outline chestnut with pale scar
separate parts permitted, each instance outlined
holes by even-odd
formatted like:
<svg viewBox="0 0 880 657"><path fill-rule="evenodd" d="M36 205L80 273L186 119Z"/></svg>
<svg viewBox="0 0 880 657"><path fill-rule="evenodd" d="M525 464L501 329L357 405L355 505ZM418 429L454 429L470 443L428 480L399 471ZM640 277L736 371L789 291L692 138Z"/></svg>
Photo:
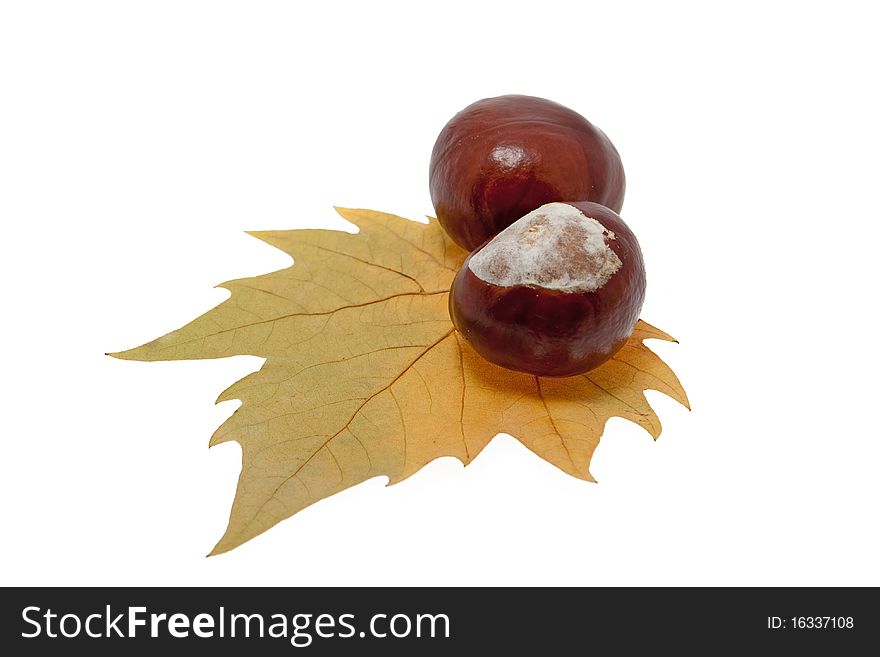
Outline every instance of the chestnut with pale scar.
<svg viewBox="0 0 880 657"><path fill-rule="evenodd" d="M504 367L543 376L568 376L586 372L602 364L624 345L634 329L644 300L645 276L641 251L635 236L617 214L598 203L548 203L518 220L471 254L453 280L450 298L450 314L455 326L482 357Z"/></svg>

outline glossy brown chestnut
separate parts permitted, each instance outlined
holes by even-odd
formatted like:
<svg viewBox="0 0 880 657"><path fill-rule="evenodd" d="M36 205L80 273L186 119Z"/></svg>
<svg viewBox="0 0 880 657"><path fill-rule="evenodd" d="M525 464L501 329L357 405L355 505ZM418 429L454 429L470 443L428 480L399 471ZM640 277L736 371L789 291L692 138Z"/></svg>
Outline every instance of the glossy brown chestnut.
<svg viewBox="0 0 880 657"><path fill-rule="evenodd" d="M458 330L482 357L502 367L544 376L566 376L584 373L602 364L617 352L632 334L644 300L646 280L641 250L633 233L615 211L591 202L549 203L526 215L469 255L453 281L449 303L451 319Z"/></svg>
<svg viewBox="0 0 880 657"><path fill-rule="evenodd" d="M584 200L598 202L619 213L623 203L625 187L624 171L618 152L604 133L574 111L549 100L524 95L508 95L477 101L456 114L443 128L434 145L429 170L430 193L438 220L453 240L469 252L527 213L548 202Z"/></svg>

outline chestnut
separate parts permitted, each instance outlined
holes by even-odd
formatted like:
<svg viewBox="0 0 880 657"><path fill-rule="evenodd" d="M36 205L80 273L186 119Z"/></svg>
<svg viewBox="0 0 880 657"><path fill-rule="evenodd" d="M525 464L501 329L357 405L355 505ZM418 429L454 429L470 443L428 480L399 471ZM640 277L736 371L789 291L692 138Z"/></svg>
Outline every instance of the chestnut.
<svg viewBox="0 0 880 657"><path fill-rule="evenodd" d="M554 203L544 205L519 219L469 255L453 281L449 299L450 316L456 328L481 356L500 366L541 376L568 376L587 372L611 358L631 336L644 300L646 282L642 254L634 234L613 210L592 202Z"/></svg>
<svg viewBox="0 0 880 657"><path fill-rule="evenodd" d="M430 194L438 220L452 239L467 250L472 250L530 211L552 201L595 201L619 213L623 203L625 188L624 169L618 152L605 134L576 112L550 100L522 95L506 95L477 101L456 114L441 131L433 148L429 172Z"/></svg>

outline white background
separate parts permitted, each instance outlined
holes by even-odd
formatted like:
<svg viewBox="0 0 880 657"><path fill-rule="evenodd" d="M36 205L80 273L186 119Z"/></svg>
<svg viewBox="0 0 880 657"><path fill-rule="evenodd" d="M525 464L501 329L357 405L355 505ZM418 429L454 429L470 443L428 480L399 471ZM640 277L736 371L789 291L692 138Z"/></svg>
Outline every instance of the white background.
<svg viewBox="0 0 880 657"><path fill-rule="evenodd" d="M2 306L2 443L0 577L2 584L222 585L639 584L880 585L877 297L880 202L876 16L869 15L870 3L739 3L725 11L710 3L446 2L440 4L359 2L5 2L0 10L0 187ZM133 347L179 326L226 298L216 283L287 266L288 257L245 235L243 230L345 226L331 206L366 207L417 218L432 212L427 186L428 157L437 132L454 113L476 99L507 92L550 97L579 111L608 133L622 154L629 182L623 214L642 242L650 277L644 318L680 338L681 344L652 344L680 376L693 401L690 413L658 393L648 393L665 426L659 442L624 420L611 420L592 464L597 486L567 477L507 436L498 436L471 467L443 458L396 487L379 478L314 505L228 555L204 558L224 529L240 465L240 449L232 442L207 451L207 439L238 402L212 404L218 393L260 364L257 358L149 364L114 360L103 353Z"/></svg>

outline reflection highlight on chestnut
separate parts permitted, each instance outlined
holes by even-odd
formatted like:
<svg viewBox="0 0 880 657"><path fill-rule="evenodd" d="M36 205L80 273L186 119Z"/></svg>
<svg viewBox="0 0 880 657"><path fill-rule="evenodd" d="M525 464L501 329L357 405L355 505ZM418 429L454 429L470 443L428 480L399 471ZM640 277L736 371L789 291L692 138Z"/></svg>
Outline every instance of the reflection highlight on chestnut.
<svg viewBox="0 0 880 657"><path fill-rule="evenodd" d="M481 356L500 366L541 376L571 376L592 370L613 356L630 338L643 303L646 283L643 259L636 237L613 210L593 202L553 202L528 213L470 254L454 279L450 294L450 315L456 328Z"/></svg>
<svg viewBox="0 0 880 657"><path fill-rule="evenodd" d="M477 101L456 114L440 132L432 152L429 174L430 191L437 218L453 240L469 252L529 212L546 203L563 200L581 200L598 202L619 213L623 203L625 187L624 169L619 154L607 136L578 113L553 101L525 95L506 95Z"/></svg>

